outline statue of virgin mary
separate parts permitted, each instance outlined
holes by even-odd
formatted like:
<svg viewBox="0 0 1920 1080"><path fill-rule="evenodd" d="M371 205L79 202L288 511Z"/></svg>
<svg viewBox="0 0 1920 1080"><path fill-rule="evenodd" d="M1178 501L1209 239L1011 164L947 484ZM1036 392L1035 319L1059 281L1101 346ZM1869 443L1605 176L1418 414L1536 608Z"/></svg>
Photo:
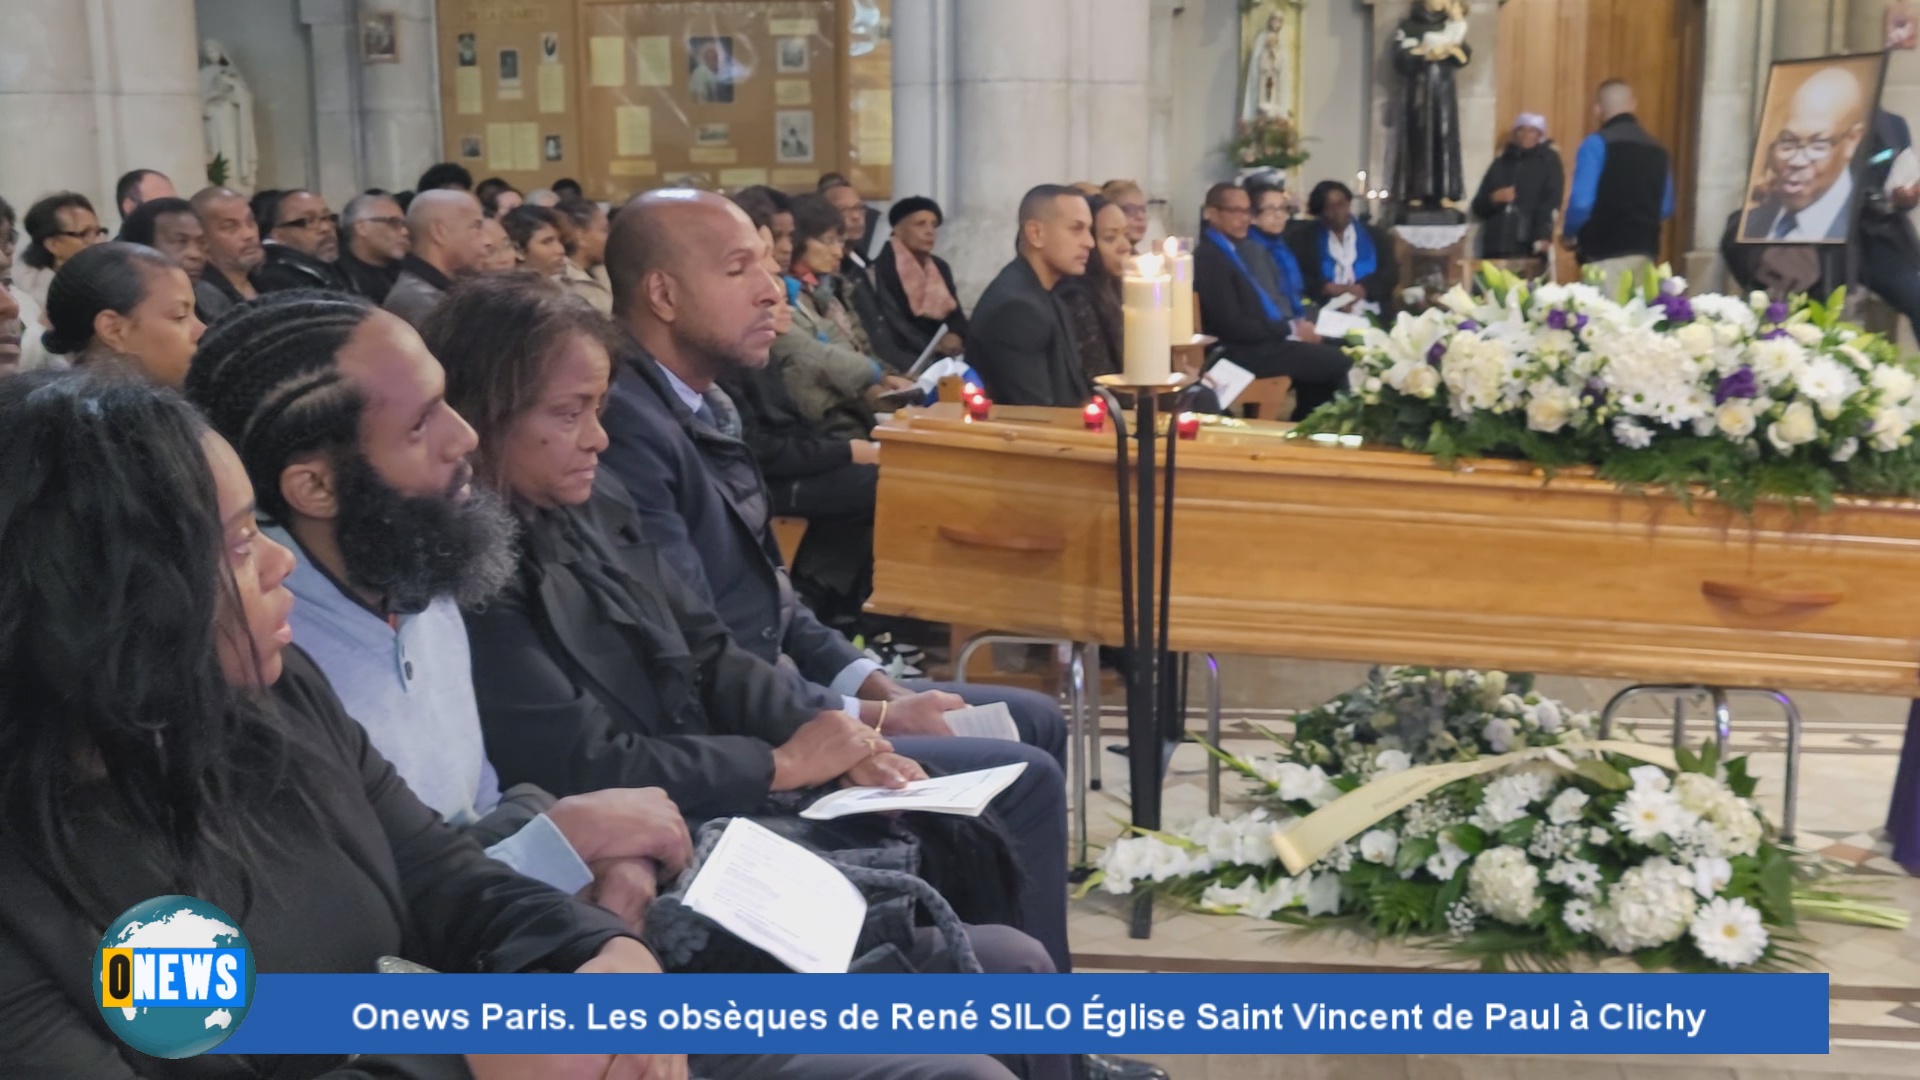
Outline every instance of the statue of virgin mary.
<svg viewBox="0 0 1920 1080"><path fill-rule="evenodd" d="M224 185L245 193L255 189L259 157L254 124L254 99L246 80L232 63L218 40L208 39L203 43L199 80L208 163L223 156L227 167Z"/></svg>
<svg viewBox="0 0 1920 1080"><path fill-rule="evenodd" d="M1287 116L1290 112L1289 89L1284 70L1284 16L1278 11L1273 11L1251 46L1243 79L1242 100L1238 118L1244 122Z"/></svg>

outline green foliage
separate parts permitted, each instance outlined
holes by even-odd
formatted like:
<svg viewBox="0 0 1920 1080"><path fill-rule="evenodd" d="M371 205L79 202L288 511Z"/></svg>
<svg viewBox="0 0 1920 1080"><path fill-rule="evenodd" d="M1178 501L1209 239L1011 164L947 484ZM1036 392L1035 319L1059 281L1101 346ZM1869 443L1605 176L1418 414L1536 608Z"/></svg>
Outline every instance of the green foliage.
<svg viewBox="0 0 1920 1080"><path fill-rule="evenodd" d="M222 153L217 153L207 166L207 179L210 186L223 187L227 185L231 168L230 164Z"/></svg>

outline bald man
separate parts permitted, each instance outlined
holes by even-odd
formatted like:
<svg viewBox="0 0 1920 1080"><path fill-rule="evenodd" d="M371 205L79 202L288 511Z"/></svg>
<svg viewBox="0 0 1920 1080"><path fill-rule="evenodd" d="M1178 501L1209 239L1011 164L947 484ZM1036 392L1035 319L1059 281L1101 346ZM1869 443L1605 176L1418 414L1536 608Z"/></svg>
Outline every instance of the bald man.
<svg viewBox="0 0 1920 1080"><path fill-rule="evenodd" d="M995 803L1030 882L1021 895L1019 928L1041 941L1060 970L1069 970L1065 914L1064 719L1050 697L1009 688L896 682L838 632L822 624L795 595L771 532L771 497L725 385L736 376L768 364L783 287L760 265L765 244L744 212L720 195L683 190L650 192L627 205L615 219L607 251L616 321L629 337L602 422L609 440L601 465L624 484L643 517L645 534L675 571L711 603L738 644L769 662L792 661L820 709L843 709L884 730L898 752L948 774L1024 761L1027 770ZM943 716L948 710L994 702L1006 703L1023 742L954 737Z"/></svg>
<svg viewBox="0 0 1920 1080"><path fill-rule="evenodd" d="M227 187L210 187L197 192L190 202L204 229L208 263L194 284L196 315L209 327L238 305L259 295L251 276L266 261L261 234L248 199Z"/></svg>
<svg viewBox="0 0 1920 1080"><path fill-rule="evenodd" d="M1766 161L1769 185L1764 195L1749 207L1742 231L1742 240L1794 243L1845 241L1850 228L1850 209L1855 187L1850 165L1866 131L1867 103L1865 90L1850 69L1836 66L1819 70L1803 82L1791 98L1786 120L1768 147Z"/></svg>
<svg viewBox="0 0 1920 1080"><path fill-rule="evenodd" d="M1674 198L1669 153L1636 119L1637 99L1631 87L1621 80L1609 80L1598 87L1593 108L1599 127L1579 147L1562 234L1581 264L1599 270L1611 280L1651 266L1660 253L1662 223L1672 214Z"/></svg>
<svg viewBox="0 0 1920 1080"><path fill-rule="evenodd" d="M407 225L411 248L401 261L401 271L382 305L418 329L443 298L455 278L483 269L490 251L481 202L468 192L452 189L435 189L417 193L408 208Z"/></svg>

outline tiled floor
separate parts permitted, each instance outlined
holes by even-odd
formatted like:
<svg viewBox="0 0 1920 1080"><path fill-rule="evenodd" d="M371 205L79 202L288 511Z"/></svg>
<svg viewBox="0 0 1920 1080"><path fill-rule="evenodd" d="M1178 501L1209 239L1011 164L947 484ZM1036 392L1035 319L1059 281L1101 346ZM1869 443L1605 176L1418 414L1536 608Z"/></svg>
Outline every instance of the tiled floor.
<svg viewBox="0 0 1920 1080"><path fill-rule="evenodd" d="M1815 923L1805 927L1821 969L1831 974L1832 1054L1823 1058L1736 1061L1681 1059L1600 1061L1496 1058L1186 1058L1166 1060L1175 1077L1221 1080L1262 1077L1418 1080L1551 1076L1558 1080L1651 1076L1737 1078L1844 1075L1920 1077L1920 883L1887 859L1883 823L1906 719L1906 701L1809 692L1795 697L1804 715L1806 735L1799 794L1799 844L1838 860L1873 893L1916 914L1915 924L1903 932ZM1128 901L1095 893L1072 906L1071 929L1077 964L1083 970L1275 971L1388 970L1445 966L1446 961L1420 949L1379 944L1347 934L1292 935L1274 923L1161 909L1149 939L1132 939L1124 921ZM1364 666L1230 658L1222 660L1227 748L1254 747L1245 725L1256 722L1284 732L1289 711L1316 704L1363 679ZM1776 709L1762 700L1735 702L1732 746L1751 755L1762 798L1777 820L1784 766L1784 724ZM1206 755L1191 744L1176 752L1165 794L1163 820L1173 825L1207 812ZM1104 784L1089 800L1091 834L1096 845L1116 836L1127 813L1125 759L1110 752L1101 754ZM1579 708L1598 708L1620 686L1603 680L1543 677L1539 688ZM1671 702L1648 698L1629 705L1622 715L1653 739L1671 729ZM1124 716L1110 697L1103 726L1104 743L1124 742ZM1705 707L1691 708L1690 742L1709 737ZM1229 809L1238 786L1230 777L1223 781ZM1199 733L1205 724L1196 708L1190 728Z"/></svg>

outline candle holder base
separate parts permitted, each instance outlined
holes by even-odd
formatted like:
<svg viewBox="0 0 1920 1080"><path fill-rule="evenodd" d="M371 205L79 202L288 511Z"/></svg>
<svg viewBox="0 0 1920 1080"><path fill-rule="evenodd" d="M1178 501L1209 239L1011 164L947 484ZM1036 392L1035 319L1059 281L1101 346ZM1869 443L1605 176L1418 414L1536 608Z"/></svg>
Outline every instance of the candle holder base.
<svg viewBox="0 0 1920 1080"><path fill-rule="evenodd" d="M1115 374L1097 376L1094 380L1096 385L1116 392L1132 394L1151 393L1157 395L1178 392L1195 382L1195 376L1182 372L1173 372L1165 382L1143 383L1134 383L1126 379L1125 375Z"/></svg>
<svg viewBox="0 0 1920 1080"><path fill-rule="evenodd" d="M1195 379L1199 378L1206 365L1207 352L1218 343L1217 337L1204 334L1195 334L1187 342L1176 342L1171 347L1174 370Z"/></svg>

